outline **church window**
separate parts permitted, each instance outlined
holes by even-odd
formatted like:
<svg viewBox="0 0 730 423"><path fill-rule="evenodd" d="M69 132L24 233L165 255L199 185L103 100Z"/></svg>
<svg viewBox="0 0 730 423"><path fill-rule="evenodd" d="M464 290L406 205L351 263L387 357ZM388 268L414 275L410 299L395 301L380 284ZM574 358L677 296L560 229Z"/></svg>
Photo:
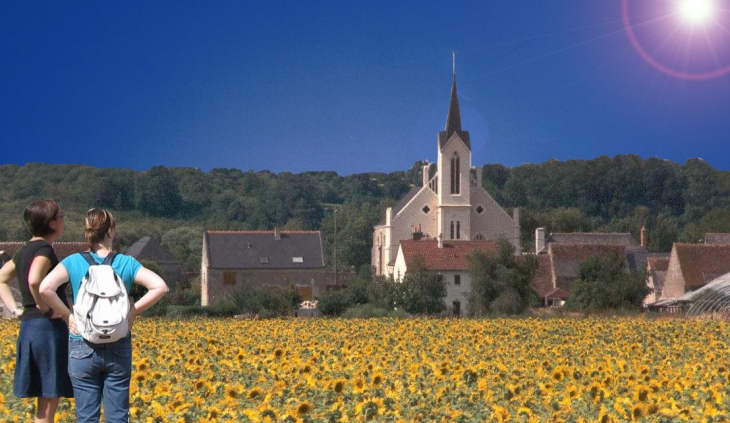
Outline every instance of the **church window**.
<svg viewBox="0 0 730 423"><path fill-rule="evenodd" d="M477 214L482 214L484 212L484 208L480 205L478 206L477 206L476 210Z"/></svg>
<svg viewBox="0 0 730 423"><path fill-rule="evenodd" d="M455 275L454 276L454 285L461 285L461 275L457 275L459 274Z"/></svg>
<svg viewBox="0 0 730 423"><path fill-rule="evenodd" d="M456 239L460 239L460 221L457 221L456 224Z"/></svg>
<svg viewBox="0 0 730 423"><path fill-rule="evenodd" d="M456 195L460 194L460 162L458 154L454 152L451 158L451 165L450 172L451 170L450 186L452 195L456 194Z"/></svg>
<svg viewBox="0 0 730 423"><path fill-rule="evenodd" d="M423 207L422 210L424 214L428 214L430 211L430 209L427 205Z"/></svg>
<svg viewBox="0 0 730 423"><path fill-rule="evenodd" d="M451 221L450 224L450 239L455 239L455 225L454 221Z"/></svg>
<svg viewBox="0 0 730 423"><path fill-rule="evenodd" d="M483 241L485 240L485 236L483 234L479 233L478 233L474 236L474 240L479 241Z"/></svg>

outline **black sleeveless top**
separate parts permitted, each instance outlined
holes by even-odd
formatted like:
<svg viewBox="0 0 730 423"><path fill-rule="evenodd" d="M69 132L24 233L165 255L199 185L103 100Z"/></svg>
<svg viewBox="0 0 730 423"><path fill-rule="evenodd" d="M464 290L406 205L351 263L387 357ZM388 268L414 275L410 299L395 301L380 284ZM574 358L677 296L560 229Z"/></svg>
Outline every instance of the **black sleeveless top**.
<svg viewBox="0 0 730 423"><path fill-rule="evenodd" d="M13 258L16 270L16 277L21 295L23 313L20 319L25 320L40 318L46 318L38 308L29 288L28 278L31 265L34 258L40 256L48 258L51 263L50 272L59 262L55 253L51 245L46 240L36 240L28 242L18 250ZM68 305L65 292L68 282L60 285L56 292L67 307Z"/></svg>

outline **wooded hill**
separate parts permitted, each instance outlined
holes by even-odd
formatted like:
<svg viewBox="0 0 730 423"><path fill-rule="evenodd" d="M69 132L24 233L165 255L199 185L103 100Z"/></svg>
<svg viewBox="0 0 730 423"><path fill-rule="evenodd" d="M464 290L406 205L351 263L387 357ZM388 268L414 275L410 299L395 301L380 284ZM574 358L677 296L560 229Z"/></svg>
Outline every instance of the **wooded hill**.
<svg viewBox="0 0 730 423"><path fill-rule="evenodd" d="M143 172L124 169L103 169L82 165L53 165L37 163L0 166L0 239L8 241L29 239L21 220L23 208L33 199L52 198L60 204L66 214L66 231L60 241L83 240L83 215L89 207L109 208L117 217L119 242L123 248L145 235L157 238L182 260L189 271L199 270L202 230L264 230L276 227L292 230L321 230L326 257L331 257L336 215L338 267L352 267L366 274L369 265L373 226L381 220L386 207L394 204L414 186L420 186L422 162L417 161L410 170L390 173L369 173L340 176L334 172L306 172L302 174L243 171L236 169L214 169L207 173L195 168L169 168L158 166ZM552 161L509 168L495 163L482 167L484 188L506 209L520 207L523 244L525 251L533 250L535 227L545 227L549 232L599 231L630 232L637 237L642 224L646 225L649 251L667 252L675 241L698 242L706 232L730 232L730 172L715 170L702 159L690 159L683 165L655 158L643 160L637 155L622 155L611 158L604 156L591 160Z"/></svg>

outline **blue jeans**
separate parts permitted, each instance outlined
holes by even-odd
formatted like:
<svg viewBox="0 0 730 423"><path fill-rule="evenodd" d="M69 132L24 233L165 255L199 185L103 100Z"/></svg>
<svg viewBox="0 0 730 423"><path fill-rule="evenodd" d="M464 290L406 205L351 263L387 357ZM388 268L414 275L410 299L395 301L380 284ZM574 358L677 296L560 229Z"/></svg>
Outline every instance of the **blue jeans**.
<svg viewBox="0 0 730 423"><path fill-rule="evenodd" d="M91 344L82 339L70 338L69 343L69 359L68 370L74 390L77 423L98 423L100 419L100 411L103 400L105 423L129 423L129 391L131 378L132 360L131 338L128 336L111 344Z"/></svg>

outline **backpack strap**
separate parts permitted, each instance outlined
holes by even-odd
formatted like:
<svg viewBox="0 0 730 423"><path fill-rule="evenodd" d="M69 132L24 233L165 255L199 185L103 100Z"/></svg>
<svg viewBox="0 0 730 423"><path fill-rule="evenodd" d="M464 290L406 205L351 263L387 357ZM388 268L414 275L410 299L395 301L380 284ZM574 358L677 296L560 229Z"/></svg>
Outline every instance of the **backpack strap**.
<svg viewBox="0 0 730 423"><path fill-rule="evenodd" d="M99 265L93 258L90 254L89 252L81 252L80 254L84 257L90 266ZM117 254L116 252L110 252L105 258L101 264L104 265L111 265L113 261Z"/></svg>
<svg viewBox="0 0 730 423"><path fill-rule="evenodd" d="M90 266L93 266L98 264L91 256L89 252L81 252L80 254L82 255Z"/></svg>
<svg viewBox="0 0 730 423"><path fill-rule="evenodd" d="M111 265L117 255L117 253L113 252L109 252L109 253L102 263L104 265Z"/></svg>

